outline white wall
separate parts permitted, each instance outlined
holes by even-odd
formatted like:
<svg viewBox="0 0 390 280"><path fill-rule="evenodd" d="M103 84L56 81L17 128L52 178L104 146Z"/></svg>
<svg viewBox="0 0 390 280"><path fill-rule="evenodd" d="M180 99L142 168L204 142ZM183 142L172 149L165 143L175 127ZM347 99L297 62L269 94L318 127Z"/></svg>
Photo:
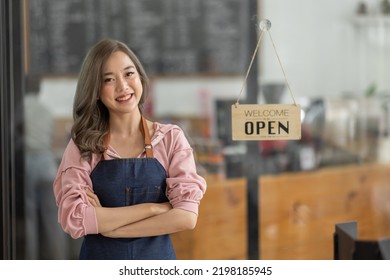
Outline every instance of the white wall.
<svg viewBox="0 0 390 280"><path fill-rule="evenodd" d="M261 12L260 17L269 19L272 23L271 34L284 67L294 95L299 96L338 96L345 93L356 95L362 95L371 82L375 81L381 90L390 88L386 73L386 65L390 65L390 53L374 37L370 45L367 37L383 31L376 27L356 28L353 21L359 1L355 0L296 0L292 1L280 0L262 0ZM265 82L279 80L283 80L283 75L278 63L269 36L265 34L262 44L262 50L260 55L261 63L261 82ZM370 14L377 14L379 10L379 0L365 0ZM385 29L382 39L389 42L390 36Z"/></svg>
<svg viewBox="0 0 390 280"><path fill-rule="evenodd" d="M162 116L176 114L186 116L207 116L211 114L213 109L213 102L217 99L231 99L235 101L239 96L243 81L243 77L195 78L191 78L169 78L157 79L153 85L153 98L156 116ZM241 98L245 100L245 91Z"/></svg>
<svg viewBox="0 0 390 280"><path fill-rule="evenodd" d="M56 118L72 118L73 102L73 98L75 93L77 82L76 78L48 78L41 81L40 92L40 98L44 104L48 107Z"/></svg>

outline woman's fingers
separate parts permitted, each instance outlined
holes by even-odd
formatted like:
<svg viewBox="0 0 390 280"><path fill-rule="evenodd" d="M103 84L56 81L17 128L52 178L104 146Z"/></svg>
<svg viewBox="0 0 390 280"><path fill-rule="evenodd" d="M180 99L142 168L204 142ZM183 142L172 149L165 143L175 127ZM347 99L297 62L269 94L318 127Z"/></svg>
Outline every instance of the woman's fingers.
<svg viewBox="0 0 390 280"><path fill-rule="evenodd" d="M91 204L92 205L95 207L101 207L100 201L99 200L96 194L89 190L86 191L86 192L88 200Z"/></svg>

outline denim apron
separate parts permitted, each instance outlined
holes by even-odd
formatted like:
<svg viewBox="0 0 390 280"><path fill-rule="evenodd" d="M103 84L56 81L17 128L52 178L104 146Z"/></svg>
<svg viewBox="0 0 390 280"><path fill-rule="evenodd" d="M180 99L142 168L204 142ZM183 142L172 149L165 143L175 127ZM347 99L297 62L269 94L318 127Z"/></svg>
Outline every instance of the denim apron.
<svg viewBox="0 0 390 280"><path fill-rule="evenodd" d="M102 159L91 173L91 177L95 194L97 195L103 207L119 207L145 203L157 203L169 201L165 195L166 187L166 172L162 165L154 158L148 130L145 119L141 117L140 129L145 139L145 144L146 158L130 158L107 160ZM148 237L134 238L109 238L99 234L85 235L81 248L80 259L97 259L122 260L126 259L139 260L176 259L175 253L171 242L170 235L164 235Z"/></svg>

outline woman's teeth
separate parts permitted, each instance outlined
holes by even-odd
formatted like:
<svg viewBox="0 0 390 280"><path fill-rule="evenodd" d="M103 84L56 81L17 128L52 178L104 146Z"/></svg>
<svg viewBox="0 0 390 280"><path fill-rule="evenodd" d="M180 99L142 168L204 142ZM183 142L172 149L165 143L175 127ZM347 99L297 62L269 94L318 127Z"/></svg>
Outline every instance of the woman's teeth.
<svg viewBox="0 0 390 280"><path fill-rule="evenodd" d="M132 95L133 94L128 94L130 95L127 95L116 98L117 101L126 101L130 99Z"/></svg>

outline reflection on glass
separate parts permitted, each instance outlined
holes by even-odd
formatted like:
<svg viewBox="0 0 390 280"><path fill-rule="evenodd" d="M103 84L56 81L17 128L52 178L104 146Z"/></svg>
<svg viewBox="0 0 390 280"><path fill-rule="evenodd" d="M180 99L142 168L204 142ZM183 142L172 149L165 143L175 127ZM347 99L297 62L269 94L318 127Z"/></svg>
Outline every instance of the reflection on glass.
<svg viewBox="0 0 390 280"><path fill-rule="evenodd" d="M26 95L24 99L25 127L25 217L26 238L25 259L67 259L67 238L60 227L57 221L57 210L52 190L53 181L56 174L57 164L52 151L53 118L49 109L44 106L40 101L39 94L39 89L40 79L33 77L28 77L26 83Z"/></svg>

